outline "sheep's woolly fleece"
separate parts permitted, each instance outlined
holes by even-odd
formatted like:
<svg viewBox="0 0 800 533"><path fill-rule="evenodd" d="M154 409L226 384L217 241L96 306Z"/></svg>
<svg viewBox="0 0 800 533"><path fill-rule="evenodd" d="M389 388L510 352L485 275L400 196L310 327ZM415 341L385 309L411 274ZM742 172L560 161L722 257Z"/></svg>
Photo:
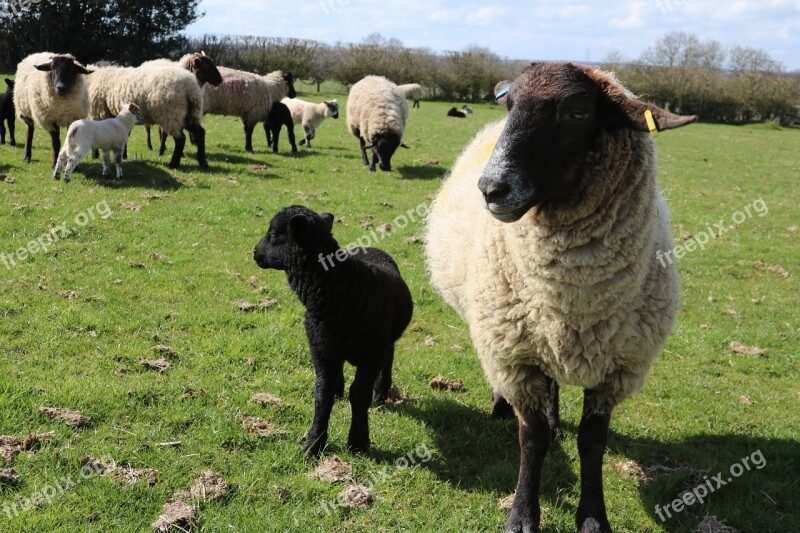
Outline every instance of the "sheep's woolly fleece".
<svg viewBox="0 0 800 533"><path fill-rule="evenodd" d="M78 75L75 80L75 84L69 94L59 98L55 91L50 73L37 70L35 65L49 62L56 54L49 52L43 52L28 56L18 64L15 81L14 103L17 115L21 119L25 117L31 118L39 125L47 131L53 131L54 124L58 127L68 127L72 122L87 117L89 110L89 101L87 87L87 77L83 75Z"/></svg>
<svg viewBox="0 0 800 533"><path fill-rule="evenodd" d="M422 99L422 89L421 85L415 83L409 84L399 85L398 88L405 96L407 99L418 100Z"/></svg>
<svg viewBox="0 0 800 533"><path fill-rule="evenodd" d="M222 67L217 67L223 78L223 83L216 88L206 84L204 88L205 100L204 105L206 114L213 114L239 117L247 123L257 123L267 120L269 113L274 102L279 101L288 94L288 86L283 78L282 72L278 71L262 76L249 72Z"/></svg>
<svg viewBox="0 0 800 533"><path fill-rule="evenodd" d="M134 103L139 106L145 125L159 125L171 136L180 137L184 128L191 124L201 125L203 117L203 92L198 83L194 74L177 66L170 68L154 68L155 65L135 67L111 67L99 68L89 77L90 115L95 120L115 117L119 112L119 103L123 101Z"/></svg>
<svg viewBox="0 0 800 533"><path fill-rule="evenodd" d="M377 76L367 76L353 86L350 91L347 106L347 117L348 129L353 136L363 138L367 143L371 142L375 135L386 133L393 133L402 138L406 125L408 114L408 105L404 94L400 92L395 84L383 77Z"/></svg>
<svg viewBox="0 0 800 533"><path fill-rule="evenodd" d="M610 409L642 386L674 323L679 301L678 279L674 266L660 266L654 250L672 248L667 205L656 185L656 146L648 134L626 130L603 134L597 145L603 148L588 155L585 167L587 185L569 209L532 208L518 223L504 224L494 219L484 205L477 183L505 125L505 120L486 126L460 156L432 208L426 239L426 253L433 284L470 326L471 336L490 384L517 408L541 409L548 396L544 375L563 383L603 391L596 409ZM615 84L613 78L596 71L595 75Z"/></svg>

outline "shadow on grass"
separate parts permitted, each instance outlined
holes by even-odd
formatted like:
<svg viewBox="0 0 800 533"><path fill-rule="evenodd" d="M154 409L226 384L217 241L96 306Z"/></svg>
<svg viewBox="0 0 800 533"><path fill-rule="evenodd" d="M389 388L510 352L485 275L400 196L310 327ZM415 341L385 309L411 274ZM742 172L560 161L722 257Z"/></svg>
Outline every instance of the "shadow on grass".
<svg viewBox="0 0 800 533"><path fill-rule="evenodd" d="M440 166L436 165L412 166L405 165L397 168L403 179L414 180L429 180L442 179L447 171L447 170Z"/></svg>
<svg viewBox="0 0 800 533"><path fill-rule="evenodd" d="M73 176L73 180L82 176L84 179L93 181L102 186L112 188L142 188L162 190L178 190L183 184L158 164L149 163L140 161L125 161L122 165L124 175L123 179L102 179L102 163L91 161L87 159L80 164L79 168ZM116 172L112 165L112 177Z"/></svg>

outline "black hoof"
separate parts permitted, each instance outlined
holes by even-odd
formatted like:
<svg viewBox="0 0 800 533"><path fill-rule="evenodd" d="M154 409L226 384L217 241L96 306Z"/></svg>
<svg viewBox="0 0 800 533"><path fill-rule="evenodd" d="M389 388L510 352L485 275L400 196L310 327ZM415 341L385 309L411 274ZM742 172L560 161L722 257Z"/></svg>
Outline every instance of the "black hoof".
<svg viewBox="0 0 800 533"><path fill-rule="evenodd" d="M585 519L582 525L579 530L579 533L611 533L610 525L606 519L602 519L599 521L594 518L589 518Z"/></svg>

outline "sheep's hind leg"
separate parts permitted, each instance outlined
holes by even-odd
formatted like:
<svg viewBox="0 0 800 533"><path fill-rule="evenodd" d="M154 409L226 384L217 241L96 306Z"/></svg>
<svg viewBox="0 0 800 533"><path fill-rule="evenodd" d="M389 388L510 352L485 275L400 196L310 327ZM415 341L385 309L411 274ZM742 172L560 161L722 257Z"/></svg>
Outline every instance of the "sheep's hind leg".
<svg viewBox="0 0 800 533"><path fill-rule="evenodd" d="M110 179L110 150L103 150L102 153L103 158L102 163L102 172L101 177L104 179ZM119 157L119 152L114 156Z"/></svg>
<svg viewBox="0 0 800 533"><path fill-rule="evenodd" d="M116 179L123 179L122 161L121 152L119 148L115 152L116 177Z"/></svg>
<svg viewBox="0 0 800 533"><path fill-rule="evenodd" d="M315 399L315 406L314 419L306 441L303 447L303 451L311 455L319 455L327 444L329 421L339 377L342 373L343 361L330 360L312 352L312 357L316 373L316 379L314 395Z"/></svg>
<svg viewBox="0 0 800 533"><path fill-rule="evenodd" d="M369 162L366 151L366 143L364 139L360 137L359 136L360 147L364 166L369 166Z"/></svg>
<svg viewBox="0 0 800 533"><path fill-rule="evenodd" d="M16 146L15 131L15 122L14 117L12 117L8 124L8 128L10 137L10 146Z"/></svg>
<svg viewBox="0 0 800 533"><path fill-rule="evenodd" d="M539 500L542 470L544 462L550 443L550 427L544 409L531 410L527 409L518 410L519 426L519 438L521 455L518 481L514 503L508 518L505 531L509 533L538 533L541 514Z"/></svg>
<svg viewBox="0 0 800 533"><path fill-rule="evenodd" d="M576 518L577 528L580 533L611 533L611 528L607 518L604 500L602 476L602 467L603 457L606 447L611 414L611 409L606 402L600 401L601 392L592 390L584 390L583 413L578 432L578 448L580 459L581 481L581 494Z"/></svg>
<svg viewBox="0 0 800 533"><path fill-rule="evenodd" d="M245 151L253 154L254 150L252 144L252 138L256 123L246 122L243 121L243 125L246 139L245 146Z"/></svg>
<svg viewBox="0 0 800 533"><path fill-rule="evenodd" d="M368 413L372 398L372 391L379 370L377 366L365 363L357 367L355 377L349 392L352 415L351 425L348 438L348 449L353 453L362 453L368 451L370 444L368 424Z"/></svg>
<svg viewBox="0 0 800 533"><path fill-rule="evenodd" d="M206 137L206 130L200 125L193 125L188 128L189 132L197 147L197 155L196 155L200 168L205 170L209 168L209 166L206 157L205 143Z"/></svg>
<svg viewBox="0 0 800 533"><path fill-rule="evenodd" d="M23 152L23 161L30 162L31 158L32 147L34 132L34 123L32 119L25 117L21 117L27 128L26 136L26 140Z"/></svg>
<svg viewBox="0 0 800 533"><path fill-rule="evenodd" d="M386 401L389 395L390 390L392 386L392 370L394 355L394 346L392 346L388 353L388 357L384 362L374 382L372 397L374 403L378 405L383 405Z"/></svg>
<svg viewBox="0 0 800 533"><path fill-rule="evenodd" d="M179 135L173 135L175 142L175 146L173 154L170 162L168 166L171 169L175 169L179 168L181 160L182 159L186 142L186 138L182 131L181 131Z"/></svg>
<svg viewBox="0 0 800 533"><path fill-rule="evenodd" d="M64 181L66 182L70 182L73 173L85 154L86 153L77 152L70 156L69 160L66 167Z"/></svg>

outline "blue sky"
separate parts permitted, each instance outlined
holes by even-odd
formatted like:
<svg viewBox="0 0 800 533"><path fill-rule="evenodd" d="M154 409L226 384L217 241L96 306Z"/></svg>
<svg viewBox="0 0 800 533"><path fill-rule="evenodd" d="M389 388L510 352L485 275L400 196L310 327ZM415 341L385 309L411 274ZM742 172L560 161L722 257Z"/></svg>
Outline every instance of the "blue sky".
<svg viewBox="0 0 800 533"><path fill-rule="evenodd" d="M437 51L461 49L471 44L489 47L500 55L515 59L536 59L600 61L612 50L618 50L628 59L636 59L643 50L668 31L681 30L696 34L702 39L715 39L726 45L736 44L764 49L791 70L800 70L800 0L635 0L605 2L590 0L476 2L452 0L405 0L398 2L367 0L286 0L282 2L251 0L202 0L199 7L207 15L186 30L190 34L217 33L309 38L331 43L338 41L357 42L370 33L379 32L385 37L393 37L412 47L427 47Z"/></svg>

